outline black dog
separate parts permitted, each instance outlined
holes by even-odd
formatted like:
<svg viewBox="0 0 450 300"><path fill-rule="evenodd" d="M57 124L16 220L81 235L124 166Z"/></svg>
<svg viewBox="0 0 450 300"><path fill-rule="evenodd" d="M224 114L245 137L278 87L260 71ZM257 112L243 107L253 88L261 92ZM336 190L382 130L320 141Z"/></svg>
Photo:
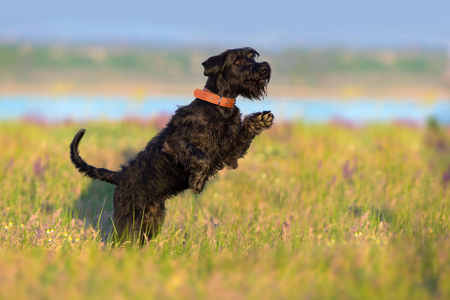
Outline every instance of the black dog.
<svg viewBox="0 0 450 300"><path fill-rule="evenodd" d="M211 57L201 64L204 66L204 75L208 77L204 91L196 90L194 94L196 98L193 102L186 106L179 107L165 128L149 141L144 150L116 172L88 165L78 154L78 145L86 130L81 129L75 136L70 146L71 161L80 172L92 178L101 180L116 185L114 196L114 225L119 236L133 239L139 237L141 245L145 240L144 234L149 239L156 235L163 223L165 215L165 200L189 188L195 193L201 193L207 180L226 166L235 169L238 165L237 160L245 155L253 139L263 130L271 127L274 116L268 111L247 115L242 121L240 111L234 104L235 98L239 95L249 99L262 99L266 94L266 89L271 73L270 65L266 62L255 62L255 57L260 55L252 48L240 48L226 51L219 55Z"/></svg>

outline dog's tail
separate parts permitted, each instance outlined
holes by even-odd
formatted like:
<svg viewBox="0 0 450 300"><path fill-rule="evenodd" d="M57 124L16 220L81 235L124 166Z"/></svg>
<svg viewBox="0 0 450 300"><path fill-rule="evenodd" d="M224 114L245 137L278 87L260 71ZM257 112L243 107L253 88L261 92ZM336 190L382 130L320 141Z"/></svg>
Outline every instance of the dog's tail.
<svg viewBox="0 0 450 300"><path fill-rule="evenodd" d="M112 171L102 168L97 168L88 164L83 160L79 154L78 147L79 143L84 135L86 131L85 129L80 129L75 136L70 146L70 157L72 162L75 166L81 173L94 179L98 179L112 184L117 185L117 172Z"/></svg>

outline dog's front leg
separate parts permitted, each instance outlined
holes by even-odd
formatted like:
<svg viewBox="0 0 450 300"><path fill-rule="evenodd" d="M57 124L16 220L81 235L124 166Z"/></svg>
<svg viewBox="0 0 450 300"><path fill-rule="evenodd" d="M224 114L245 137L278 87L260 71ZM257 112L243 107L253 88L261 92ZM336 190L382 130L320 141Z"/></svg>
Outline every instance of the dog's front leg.
<svg viewBox="0 0 450 300"><path fill-rule="evenodd" d="M180 163L190 175L189 180L189 187L197 194L201 193L208 178L211 168L211 161L208 155L194 144L187 139L171 139L165 141L161 152L168 154L173 157L176 163Z"/></svg>
<svg viewBox="0 0 450 300"><path fill-rule="evenodd" d="M229 166L234 169L238 166L237 160L245 155L253 139L265 129L268 129L272 126L274 118L273 114L269 111L264 111L247 115L244 119L240 129L235 147L229 152L225 160L225 164Z"/></svg>

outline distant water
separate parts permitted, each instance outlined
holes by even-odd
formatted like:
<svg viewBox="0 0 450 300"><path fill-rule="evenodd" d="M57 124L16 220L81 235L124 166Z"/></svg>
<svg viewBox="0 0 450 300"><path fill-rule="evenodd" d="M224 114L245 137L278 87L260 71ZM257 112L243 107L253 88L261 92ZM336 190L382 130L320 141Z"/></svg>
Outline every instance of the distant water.
<svg viewBox="0 0 450 300"><path fill-rule="evenodd" d="M338 120L360 124L378 122L404 121L419 124L425 123L428 118L435 117L441 124L450 125L450 100L444 99L431 102L408 100L353 99L349 100L325 99L282 99L270 98L263 101L250 101L238 97L237 104L244 114L258 111L271 110L278 120L302 120L306 122L328 122ZM132 117L143 118L153 117L162 114L173 114L179 105L188 105L193 98L171 97L151 97L141 101L131 100L125 97L111 97L103 96L99 97L79 96L50 97L42 96L1 96L0 101L0 120L16 120L30 117L51 122L58 122L68 120L80 121L99 120L119 120Z"/></svg>

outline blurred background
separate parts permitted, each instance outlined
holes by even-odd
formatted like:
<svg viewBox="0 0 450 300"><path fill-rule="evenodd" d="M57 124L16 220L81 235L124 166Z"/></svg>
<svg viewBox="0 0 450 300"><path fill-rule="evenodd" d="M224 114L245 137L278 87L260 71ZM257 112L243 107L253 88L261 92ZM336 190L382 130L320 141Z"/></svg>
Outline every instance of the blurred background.
<svg viewBox="0 0 450 300"><path fill-rule="evenodd" d="M144 119L173 113L179 105L188 104L193 98L194 89L202 87L205 81L201 64L206 58L230 48L251 46L261 53L260 59L272 63L273 73L267 99L261 103L238 99L238 105L244 113L270 108L281 120L301 120L307 122L341 122L355 124L374 122L399 122L420 126L431 118L442 125L450 125L450 7L449 1L394 1L382 0L371 3L356 1L307 1L279 1L268 3L230 0L225 2L197 1L161 2L138 1L114 2L81 0L69 3L51 0L38 2L12 1L3 4L0 13L0 120L26 119L42 122L137 119Z"/></svg>

